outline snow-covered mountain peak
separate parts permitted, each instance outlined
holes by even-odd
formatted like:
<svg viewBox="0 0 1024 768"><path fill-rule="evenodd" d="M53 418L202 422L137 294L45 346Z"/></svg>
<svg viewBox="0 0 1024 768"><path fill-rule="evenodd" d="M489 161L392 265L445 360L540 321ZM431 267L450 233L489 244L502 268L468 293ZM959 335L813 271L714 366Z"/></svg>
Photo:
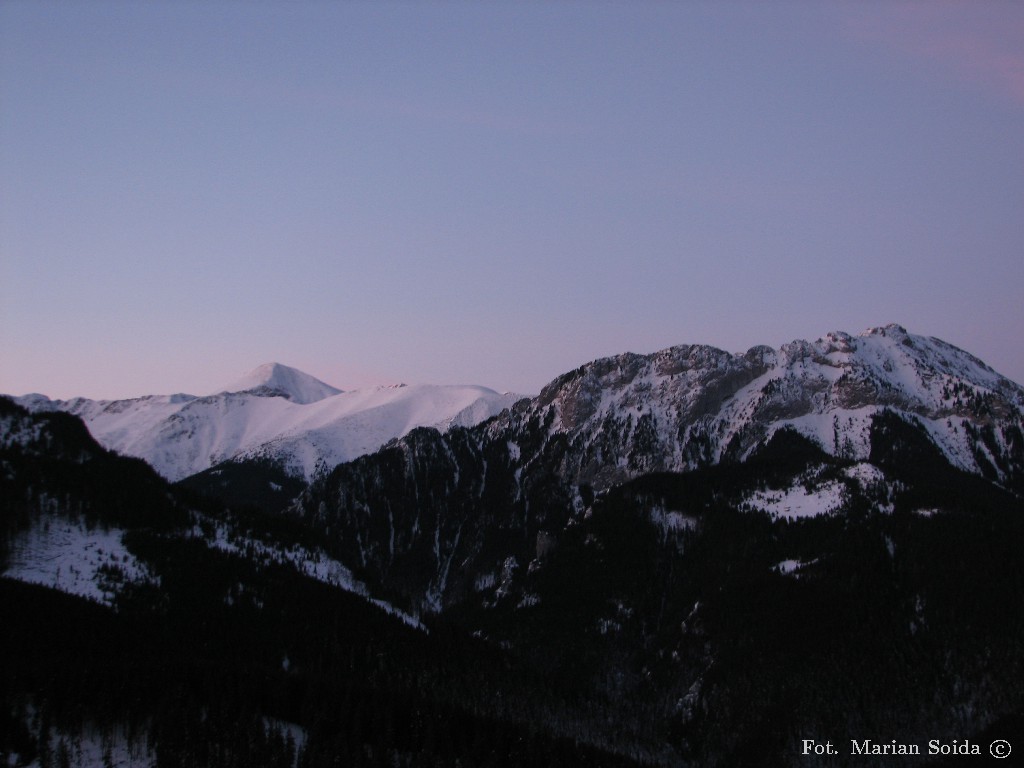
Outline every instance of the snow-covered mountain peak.
<svg viewBox="0 0 1024 768"><path fill-rule="evenodd" d="M889 323L882 326L877 326L869 328L860 335L863 336L891 336L898 339L906 338L909 335L907 329L901 325L896 323Z"/></svg>
<svg viewBox="0 0 1024 768"><path fill-rule="evenodd" d="M318 472L370 452L417 427L426 426L443 430L455 426L470 426L491 417L512 406L521 397L476 386L405 385L381 386L343 392L298 370L274 362L259 367L217 394L197 398L190 395L157 395L127 400L97 401L80 398L57 402L39 394L14 399L30 411L66 411L82 418L101 446L144 459L166 478L176 481L229 459L268 458L294 476L310 478Z"/></svg>
<svg viewBox="0 0 1024 768"><path fill-rule="evenodd" d="M280 396L298 404L310 404L341 393L342 391L299 370L276 362L271 362L259 366L217 392L238 393L243 392L268 396Z"/></svg>
<svg viewBox="0 0 1024 768"><path fill-rule="evenodd" d="M776 349L760 345L738 355L704 345L679 345L648 355L624 354L593 361L552 381L519 419L547 424L552 433L563 433L575 452L574 481L605 487L651 471L679 471L721 461L743 460L781 429L794 429L830 453L864 461L869 456L875 415L884 411L901 414L921 425L954 466L1007 482L1020 471L1015 462L1024 421L1024 388L999 374L973 356L939 339L912 334L900 325L892 324L870 329L856 336L837 330L813 341L795 340Z"/></svg>

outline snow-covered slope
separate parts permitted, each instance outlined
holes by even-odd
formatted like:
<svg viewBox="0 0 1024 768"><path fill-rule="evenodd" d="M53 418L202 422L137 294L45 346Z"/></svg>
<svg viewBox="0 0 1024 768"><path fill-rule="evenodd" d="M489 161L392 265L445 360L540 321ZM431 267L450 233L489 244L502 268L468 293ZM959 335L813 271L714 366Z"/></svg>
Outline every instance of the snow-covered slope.
<svg viewBox="0 0 1024 768"><path fill-rule="evenodd" d="M1020 457L1024 411L1024 388L1002 376L975 357L939 339L911 334L896 324L871 329L857 336L835 331L814 342L795 341L776 350L762 345L739 355L700 345L681 345L650 355L626 354L596 361L560 377L546 387L519 420L540 419L569 440L575 465L567 467L570 480L602 487L652 471L679 471L729 460L742 460L780 429L793 428L835 456L867 460L875 414L892 410L920 423L954 466L1001 480L1024 471L1024 467L1010 465Z"/></svg>
<svg viewBox="0 0 1024 768"><path fill-rule="evenodd" d="M29 529L11 538L6 568L0 574L4 577L45 586L109 605L121 587L128 582L137 584L150 582L152 577L146 566L127 550L123 543L123 530L115 528L90 527L80 520L72 521L53 514L35 520Z"/></svg>
<svg viewBox="0 0 1024 768"><path fill-rule="evenodd" d="M176 481L229 459L263 457L281 461L290 473L310 478L319 471L369 452L421 425L445 429L452 425L469 426L492 416L513 404L520 397L470 385L404 385L343 392L299 371L274 363L261 366L218 394L202 397L182 394L113 401L99 401L80 398L58 402L36 394L13 399L31 411L61 410L80 416L100 445L123 454L143 458L169 480Z"/></svg>
<svg viewBox="0 0 1024 768"><path fill-rule="evenodd" d="M158 523L163 539L193 542L261 564L290 567L300 574L360 596L411 626L424 629L417 619L372 596L345 566L325 555L320 548L275 538L273 532L261 532L255 538L247 522L240 522L222 510L202 512L185 506L170 487L143 463L105 451L79 419L61 412L33 413L0 395L0 510L5 527L0 528L0 577L48 587L113 607L126 588L161 587L161 578L153 563L126 544L126 536Z"/></svg>

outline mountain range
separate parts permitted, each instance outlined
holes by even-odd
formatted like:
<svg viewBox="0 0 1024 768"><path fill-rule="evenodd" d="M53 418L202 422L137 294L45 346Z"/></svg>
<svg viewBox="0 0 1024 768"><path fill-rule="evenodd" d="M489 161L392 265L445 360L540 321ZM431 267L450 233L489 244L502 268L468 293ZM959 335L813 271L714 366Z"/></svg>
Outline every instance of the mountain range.
<svg viewBox="0 0 1024 768"><path fill-rule="evenodd" d="M398 387L344 393L293 369L269 364L210 397L180 395L111 402L24 397L0 401L1 572L9 618L4 676L12 682L0 743L12 765L90 750L151 765L363 765L812 765L804 739L918 743L923 764L945 764L928 744L1019 738L1024 717L1024 600L1024 389L953 345L891 325L735 354L698 344L600 359L558 377L531 399L473 387ZM65 648L52 642L56 614L72 616L85 645ZM843 745L835 765L886 765L888 758L854 755ZM273 505L239 487L279 488Z"/></svg>
<svg viewBox="0 0 1024 768"><path fill-rule="evenodd" d="M372 450L420 425L443 429L453 425L470 425L496 414L519 398L477 386L397 385L344 392L298 370L274 362L260 366L214 394L200 397L186 394L162 395L112 401L77 398L60 402L35 394L13 399L31 411L63 411L81 417L95 438L106 448L143 459L170 481L177 481L226 461L259 458L273 462L291 476L309 480L316 474Z"/></svg>
<svg viewBox="0 0 1024 768"><path fill-rule="evenodd" d="M334 539L334 552L431 609L464 599L473 582L496 582L509 556L527 560L533 542L554 539L592 504L593 497L637 478L746 463L782 445L800 443L821 454L824 462L810 466L789 486L773 493L758 485L735 497L734 504L785 518L839 512L854 497L871 494L873 503L888 509L899 483L876 457L912 439L947 465L1018 494L1024 487L1024 390L967 353L941 341L910 334L893 324L855 336L835 332L813 343L798 341L780 348L756 347L741 355L704 346L678 346L650 355L628 354L596 361L557 378L537 396L476 427L439 432L416 430L380 453L340 466L300 496L291 511L307 522L345 532ZM488 541L515 529L525 545L495 549ZM689 518L679 510L665 510L664 525L686 525ZM842 478L824 470L827 462L847 465ZM910 434L894 446L883 436L890 431ZM458 583L451 578L451 563L460 563Z"/></svg>

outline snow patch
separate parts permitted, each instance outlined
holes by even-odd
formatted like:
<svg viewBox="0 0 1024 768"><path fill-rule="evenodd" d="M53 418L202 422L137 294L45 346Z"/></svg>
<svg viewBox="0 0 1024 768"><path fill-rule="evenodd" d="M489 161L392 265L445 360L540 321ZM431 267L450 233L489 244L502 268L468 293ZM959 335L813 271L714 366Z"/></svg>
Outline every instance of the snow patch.
<svg viewBox="0 0 1024 768"><path fill-rule="evenodd" d="M123 531L119 529L88 528L83 522L72 522L59 518L34 522L31 528L17 536L12 543L4 576L24 582L39 584L111 606L122 584L154 581L154 575L125 548L122 539Z"/></svg>
<svg viewBox="0 0 1024 768"><path fill-rule="evenodd" d="M648 513L651 521L661 529L663 535L694 529L698 523L697 518L679 511L667 510L659 504L650 508Z"/></svg>
<svg viewBox="0 0 1024 768"><path fill-rule="evenodd" d="M793 559L786 559L773 566L772 570L783 575L790 576L794 578L799 578L801 569L817 562L817 558L809 561L804 561Z"/></svg>
<svg viewBox="0 0 1024 768"><path fill-rule="evenodd" d="M757 491L745 498L745 504L753 508L768 512L772 517L791 520L835 513L842 507L846 500L846 490L842 483L835 481L828 481L809 489L802 485L796 485L784 490L769 490Z"/></svg>

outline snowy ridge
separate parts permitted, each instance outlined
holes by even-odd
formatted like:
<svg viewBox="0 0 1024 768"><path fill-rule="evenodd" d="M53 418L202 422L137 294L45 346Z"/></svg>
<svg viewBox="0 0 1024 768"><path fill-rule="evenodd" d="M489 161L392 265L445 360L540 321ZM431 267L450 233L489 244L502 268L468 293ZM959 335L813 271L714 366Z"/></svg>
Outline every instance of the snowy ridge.
<svg viewBox="0 0 1024 768"><path fill-rule="evenodd" d="M228 525L222 522L206 519L204 523L214 531L211 537L199 523L191 531L191 537L204 541L208 546L228 553L247 557L253 561L265 564L270 563L287 564L303 575L329 585L357 595L386 613L400 620L408 626L428 633L427 627L416 617L383 600L372 597L365 584L355 578L346 566L318 550L313 551L297 545L286 546L254 539L237 533ZM230 593L225 599L229 601L236 599Z"/></svg>
<svg viewBox="0 0 1024 768"><path fill-rule="evenodd" d="M1024 472L1020 443L1024 441L1024 390L971 355L939 339L911 334L896 324L853 335L837 331L813 342L795 341L776 349L761 345L739 355L702 345L680 345L649 355L626 354L595 361L553 380L535 400L492 424L487 432L516 447L516 434L530 421L544 422L550 434L568 436L571 454L565 468L567 481L603 488L652 471L681 471L724 461L743 460L781 429L792 428L831 454L861 461L868 458L873 424L880 413L890 410L919 424L955 467L1001 480ZM81 417L102 446L145 459L167 478L175 481L229 459L266 458L281 463L290 474L307 478L371 452L418 427L471 426L509 409L520 398L481 387L414 385L341 392L308 375L277 363L259 367L225 391L212 396L171 395L116 401L51 401L37 394L15 399L29 410L63 410ZM510 447L517 477L537 455L521 455Z"/></svg>
<svg viewBox="0 0 1024 768"><path fill-rule="evenodd" d="M226 460L259 457L281 462L291 474L309 479L319 472L369 452L421 425L445 429L453 425L468 426L495 415L512 405L520 397L470 385L418 385L374 388L342 392L300 372L273 363L257 369L234 384L246 389L202 397L187 395L153 396L127 400L98 401L81 398L57 402L36 394L13 399L31 411L65 410L82 418L97 441L106 448L144 459L170 481L179 480Z"/></svg>
<svg viewBox="0 0 1024 768"><path fill-rule="evenodd" d="M967 353L939 339L914 335L896 324L870 329L858 336L835 331L814 342L795 341L776 350L762 345L739 355L700 345L682 345L644 356L629 353L592 362L553 381L525 411L493 426L494 435L534 420L549 424L550 433L568 436L574 461L567 466L569 482L606 487L649 472L686 470L730 460L743 460L781 429L790 428L811 439L829 454L862 461L868 458L872 426L878 413L891 410L921 425L953 466L1004 481L1010 472L1018 472L1024 421L1024 389Z"/></svg>
<svg viewBox="0 0 1024 768"><path fill-rule="evenodd" d="M277 363L267 363L256 368L218 392L218 394L246 392L268 396L280 396L298 404L309 404L341 393L342 391L294 368Z"/></svg>

